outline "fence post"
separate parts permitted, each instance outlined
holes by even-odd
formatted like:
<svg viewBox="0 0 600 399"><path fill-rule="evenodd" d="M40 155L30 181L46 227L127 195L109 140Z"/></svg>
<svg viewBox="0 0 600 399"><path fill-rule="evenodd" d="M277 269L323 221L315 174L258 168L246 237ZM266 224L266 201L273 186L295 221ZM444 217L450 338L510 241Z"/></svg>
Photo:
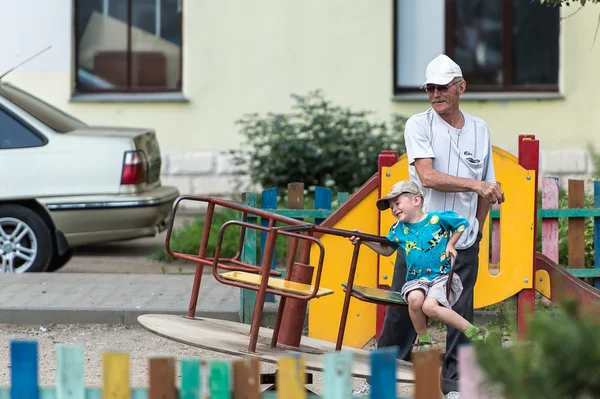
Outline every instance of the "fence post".
<svg viewBox="0 0 600 399"><path fill-rule="evenodd" d="M467 398L478 399L487 399L488 397L482 388L481 384L484 382L483 373L476 360L476 352L473 346L468 344L466 345L460 345L457 350L458 354L458 367L461 378L459 380L459 391L461 395Z"/></svg>
<svg viewBox="0 0 600 399"><path fill-rule="evenodd" d="M240 289L240 321L245 324L250 324L252 320L253 310L256 296L256 292L248 289ZM244 239L244 244L242 252L242 262L256 265L257 261L256 230L252 229L246 229ZM243 193L242 198L244 205L255 207L257 206L257 193ZM257 223L257 216L249 214L247 220L248 223Z"/></svg>
<svg viewBox="0 0 600 399"><path fill-rule="evenodd" d="M594 217L594 266L596 269L600 269L600 217ZM600 208L600 181L593 181L594 189L594 208ZM596 289L600 289L600 278L594 278L594 286Z"/></svg>
<svg viewBox="0 0 600 399"><path fill-rule="evenodd" d="M558 264L559 262L559 237L558 218L542 218L542 253L547 256L553 261ZM542 179L542 209L558 209L559 205L559 187L558 178L552 177L547 177ZM550 303L551 301L545 297L542 297L542 302L546 303Z"/></svg>
<svg viewBox="0 0 600 399"><path fill-rule="evenodd" d="M315 210L321 210L323 209L328 210L332 210L332 190L328 188L317 186L315 189ZM315 224L320 225L324 219L320 218L315 218Z"/></svg>
<svg viewBox="0 0 600 399"><path fill-rule="evenodd" d="M585 219L582 217L570 217L568 221L568 269L576 269L585 268ZM585 208L584 184L584 180L568 180L568 208Z"/></svg>
<svg viewBox="0 0 600 399"><path fill-rule="evenodd" d="M338 208L345 202L347 201L349 197L349 193L347 192L338 192L338 196L337 194L338 200Z"/></svg>
<svg viewBox="0 0 600 399"><path fill-rule="evenodd" d="M501 220L498 218L491 218L491 212L490 215L490 219L492 228L491 235L491 250L490 263L497 265L500 260L501 236ZM501 205L497 204L493 204L491 208L493 212L494 211L499 210Z"/></svg>
<svg viewBox="0 0 600 399"><path fill-rule="evenodd" d="M273 210L277 209L277 189L278 188L274 187L263 191L261 197L261 208L267 210ZM260 257L260 261L262 264L263 253L264 255L264 249L267 233L261 230ZM265 302L275 302L275 298L274 294L267 293L265 298ZM274 248L273 257L271 267L274 270L276 267L276 248ZM266 219L261 218L261 225L268 228L269 221ZM277 225L275 223L274 227Z"/></svg>

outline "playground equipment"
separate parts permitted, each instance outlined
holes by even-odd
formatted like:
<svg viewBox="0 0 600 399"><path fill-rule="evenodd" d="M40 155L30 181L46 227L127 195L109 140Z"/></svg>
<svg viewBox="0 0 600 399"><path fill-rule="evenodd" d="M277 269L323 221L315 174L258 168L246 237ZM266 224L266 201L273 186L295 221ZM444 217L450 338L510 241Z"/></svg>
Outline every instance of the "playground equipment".
<svg viewBox="0 0 600 399"><path fill-rule="evenodd" d="M381 258L371 250L360 251L361 245L352 245L348 238L355 235L363 241L387 242L380 234L387 231L393 221L390 213L378 213L375 201L397 181L408 178L407 158L391 152L383 152L379 159L379 171L341 206L320 224L308 223L235 202L216 198L182 195L175 201L166 239L166 249L171 256L197 263L188 312L185 317L164 315L143 315L137 319L148 330L164 337L211 350L242 356L252 356L268 362L277 362L278 358L294 353L304 355L307 369L322 370L322 355L339 350L351 352L356 358L350 373L355 376L368 376L370 371L366 361L370 353L361 349L367 341L377 334L382 322L386 304L404 306L389 289L392 278L394 258ZM535 252L539 150L539 141L533 136L519 136L519 154L518 158L498 148L493 148L496 177L507 197L499 210L501 224L511 227L500 230L500 262L489 263L489 217L483 228L483 237L480 243L480 264L475 292L475 307L479 308L500 302L514 295L518 296L518 332L520 339L526 336L526 316L534 311L535 289L553 301L568 294L578 296L586 306L596 307L600 291L583 285L554 262ZM212 276L219 282L257 292L250 328L244 324L194 317L204 266L212 267ZM208 207L198 256L173 252L170 247L170 238L178 205L185 200L202 202ZM214 257L208 257L207 247L213 216L217 207L224 207L240 211L243 218L225 223L220 229ZM261 266L243 262L244 241L249 228L263 232L265 241ZM281 272L271 269L275 241L278 235L291 239L284 279ZM224 231L232 226L241 228L237 254L229 259L219 258ZM261 319L267 293L281 297L273 329L260 327ZM411 364L397 360L396 381L413 381ZM310 301L310 310L308 314L309 337L302 336L305 312ZM246 222L251 214L262 220L260 225ZM295 256L301 244L300 257Z"/></svg>

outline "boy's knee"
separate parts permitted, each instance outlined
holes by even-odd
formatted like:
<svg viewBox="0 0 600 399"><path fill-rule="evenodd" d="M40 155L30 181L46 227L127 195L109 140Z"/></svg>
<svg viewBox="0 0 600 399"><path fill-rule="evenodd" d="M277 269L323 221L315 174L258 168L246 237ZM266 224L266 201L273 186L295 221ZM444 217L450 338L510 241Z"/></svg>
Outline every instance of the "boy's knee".
<svg viewBox="0 0 600 399"><path fill-rule="evenodd" d="M415 311L419 311L422 307L425 299L424 294L421 290L413 290L415 291L411 291L408 295L408 305L411 310Z"/></svg>
<svg viewBox="0 0 600 399"><path fill-rule="evenodd" d="M429 299L424 300L422 307L423 313L430 317L434 317L437 313L437 308L438 310L439 305L436 300L435 300L431 298L427 298Z"/></svg>

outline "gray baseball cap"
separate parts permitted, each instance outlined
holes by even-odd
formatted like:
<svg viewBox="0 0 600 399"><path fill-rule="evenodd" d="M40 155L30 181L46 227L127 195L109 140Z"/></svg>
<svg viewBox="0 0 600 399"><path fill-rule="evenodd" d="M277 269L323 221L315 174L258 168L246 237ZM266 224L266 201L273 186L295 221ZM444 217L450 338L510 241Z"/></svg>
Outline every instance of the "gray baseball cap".
<svg viewBox="0 0 600 399"><path fill-rule="evenodd" d="M388 200L398 196L404 193L409 193L421 196L423 199L424 195L422 190L415 182L408 180L404 180L398 182L393 185L387 195L377 200L376 204L378 209L383 211L389 208L389 204Z"/></svg>

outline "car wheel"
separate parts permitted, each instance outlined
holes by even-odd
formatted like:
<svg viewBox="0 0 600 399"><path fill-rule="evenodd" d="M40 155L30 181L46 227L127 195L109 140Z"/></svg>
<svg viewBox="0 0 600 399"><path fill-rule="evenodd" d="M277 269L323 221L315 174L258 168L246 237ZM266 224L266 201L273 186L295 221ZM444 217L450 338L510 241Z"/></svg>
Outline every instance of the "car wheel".
<svg viewBox="0 0 600 399"><path fill-rule="evenodd" d="M18 273L35 272L45 272L53 256L53 246L51 233L49 228L40 216L29 208L19 205L0 205L0 272Z"/></svg>
<svg viewBox="0 0 600 399"><path fill-rule="evenodd" d="M54 272L58 270L68 263L72 257L74 253L74 249L69 249L65 254L61 255L59 255L55 253L46 271L47 272Z"/></svg>

